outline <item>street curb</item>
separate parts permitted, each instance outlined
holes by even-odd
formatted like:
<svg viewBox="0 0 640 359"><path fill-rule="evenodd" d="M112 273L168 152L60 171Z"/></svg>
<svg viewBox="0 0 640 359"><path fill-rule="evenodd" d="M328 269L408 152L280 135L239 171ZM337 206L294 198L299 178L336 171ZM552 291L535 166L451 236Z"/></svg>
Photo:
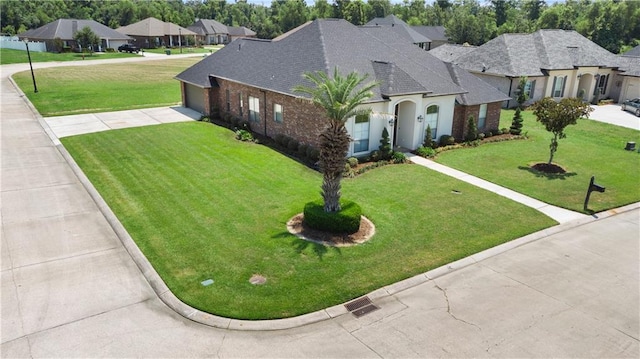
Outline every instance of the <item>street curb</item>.
<svg viewBox="0 0 640 359"><path fill-rule="evenodd" d="M26 96L16 84L10 75L9 80L26 103L45 132L69 165L76 176L93 200L145 278L160 300L174 311L187 319L212 327L231 330L248 331L263 331L291 329L338 317L349 313L343 303L317 311L289 318L270 320L242 320L222 317L203 312L184 303L174 295L144 255L102 197ZM599 213L545 229L513 240L423 273L378 289L364 295L368 297L373 301L393 296L398 293L425 283L497 255L546 237L608 217L640 208L640 202Z"/></svg>

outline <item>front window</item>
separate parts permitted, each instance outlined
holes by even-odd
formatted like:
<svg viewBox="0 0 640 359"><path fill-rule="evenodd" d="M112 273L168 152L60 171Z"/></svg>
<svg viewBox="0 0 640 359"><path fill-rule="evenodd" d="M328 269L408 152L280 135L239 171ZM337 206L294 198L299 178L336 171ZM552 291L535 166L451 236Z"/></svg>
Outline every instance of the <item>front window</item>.
<svg viewBox="0 0 640 359"><path fill-rule="evenodd" d="M527 99L533 99L535 88L536 81L535 80L531 81L528 80L525 85L524 92L526 95Z"/></svg>
<svg viewBox="0 0 640 359"><path fill-rule="evenodd" d="M353 136L354 140L354 147L353 152L355 153L369 151L369 115L358 115L355 119L354 132Z"/></svg>
<svg viewBox="0 0 640 359"><path fill-rule="evenodd" d="M282 123L283 121L283 113L282 106L279 104L274 104L274 118L275 122Z"/></svg>
<svg viewBox="0 0 640 359"><path fill-rule="evenodd" d="M554 76L554 84L553 88L552 97L562 97L563 95L565 78L556 76L555 78Z"/></svg>
<svg viewBox="0 0 640 359"><path fill-rule="evenodd" d="M437 105L432 105L426 108L426 125L430 127L431 129L432 135L432 139L436 139L437 137L438 116L439 108Z"/></svg>
<svg viewBox="0 0 640 359"><path fill-rule="evenodd" d="M483 129L485 126L486 119L487 113L487 104L481 104L480 106L478 120L478 129Z"/></svg>
<svg viewBox="0 0 640 359"><path fill-rule="evenodd" d="M249 120L252 121L259 121L260 117L259 116L259 99L251 96L249 96Z"/></svg>

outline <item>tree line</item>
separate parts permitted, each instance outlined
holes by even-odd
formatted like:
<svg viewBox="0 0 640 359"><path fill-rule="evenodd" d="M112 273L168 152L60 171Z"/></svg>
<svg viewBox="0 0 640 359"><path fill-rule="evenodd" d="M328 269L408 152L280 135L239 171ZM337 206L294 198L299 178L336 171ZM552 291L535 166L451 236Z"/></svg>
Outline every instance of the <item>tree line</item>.
<svg viewBox="0 0 640 359"><path fill-rule="evenodd" d="M599 45L614 53L619 53L640 44L640 1L630 0L569 0L550 5L543 0L436 0L429 4L424 0L407 0L392 3L388 0L316 0L311 5L302 0L273 0L269 4L249 3L245 0L230 2L222 0L47 0L2 0L0 4L0 28L3 34L14 34L38 27L60 18L91 19L113 28L130 24L149 17L154 17L186 27L192 24L196 18L213 19L230 26L245 26L257 32L258 38L273 38L310 20L321 18L342 18L356 25L362 25L377 17L385 17L392 13L410 25L443 25L446 29L447 35L452 42L462 44L480 45L504 33L527 33L542 29L556 29L575 30Z"/></svg>

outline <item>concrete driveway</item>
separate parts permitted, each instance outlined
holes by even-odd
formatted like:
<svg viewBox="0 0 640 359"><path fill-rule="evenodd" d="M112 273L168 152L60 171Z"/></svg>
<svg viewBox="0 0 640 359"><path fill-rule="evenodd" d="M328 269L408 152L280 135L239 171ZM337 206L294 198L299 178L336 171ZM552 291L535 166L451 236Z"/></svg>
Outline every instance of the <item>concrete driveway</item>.
<svg viewBox="0 0 640 359"><path fill-rule="evenodd" d="M621 106L618 104L609 104L611 105L591 106L594 110L589 117L590 119L615 125L629 128L637 130L640 130L640 118L629 112L621 110Z"/></svg>
<svg viewBox="0 0 640 359"><path fill-rule="evenodd" d="M348 314L293 329L270 331L238 331L204 326L180 316L161 301L75 173L62 155L64 150L47 136L38 118L7 78L8 73L2 66L0 119L1 165L0 211L1 222L1 358L137 357L304 358L547 357L640 357L639 303L640 299L640 210L638 204L583 221L565 224L376 291L373 302L381 308L360 318Z"/></svg>
<svg viewBox="0 0 640 359"><path fill-rule="evenodd" d="M174 106L170 107L163 107L111 112L51 117L43 118L57 138L81 134L117 129L160 124L164 123L179 122L198 120L202 115L198 112L181 106Z"/></svg>

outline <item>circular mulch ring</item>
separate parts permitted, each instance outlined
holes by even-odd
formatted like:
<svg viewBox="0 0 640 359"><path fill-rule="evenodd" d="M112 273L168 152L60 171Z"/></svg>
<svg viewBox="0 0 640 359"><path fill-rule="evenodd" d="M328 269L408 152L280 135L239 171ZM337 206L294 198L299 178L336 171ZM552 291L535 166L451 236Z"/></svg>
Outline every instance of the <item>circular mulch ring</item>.
<svg viewBox="0 0 640 359"><path fill-rule="evenodd" d="M302 212L290 219L287 223L287 228L289 232L295 235L299 238L308 241L329 246L338 247L344 247L357 245L365 242L372 238L375 233L375 226L370 220L363 216L361 216L360 230L352 234L339 234L322 231L310 228L303 222L304 216Z"/></svg>
<svg viewBox="0 0 640 359"><path fill-rule="evenodd" d="M531 168L537 171L550 174L562 174L567 173L565 169L555 164L542 163L538 163L536 164L531 166Z"/></svg>

